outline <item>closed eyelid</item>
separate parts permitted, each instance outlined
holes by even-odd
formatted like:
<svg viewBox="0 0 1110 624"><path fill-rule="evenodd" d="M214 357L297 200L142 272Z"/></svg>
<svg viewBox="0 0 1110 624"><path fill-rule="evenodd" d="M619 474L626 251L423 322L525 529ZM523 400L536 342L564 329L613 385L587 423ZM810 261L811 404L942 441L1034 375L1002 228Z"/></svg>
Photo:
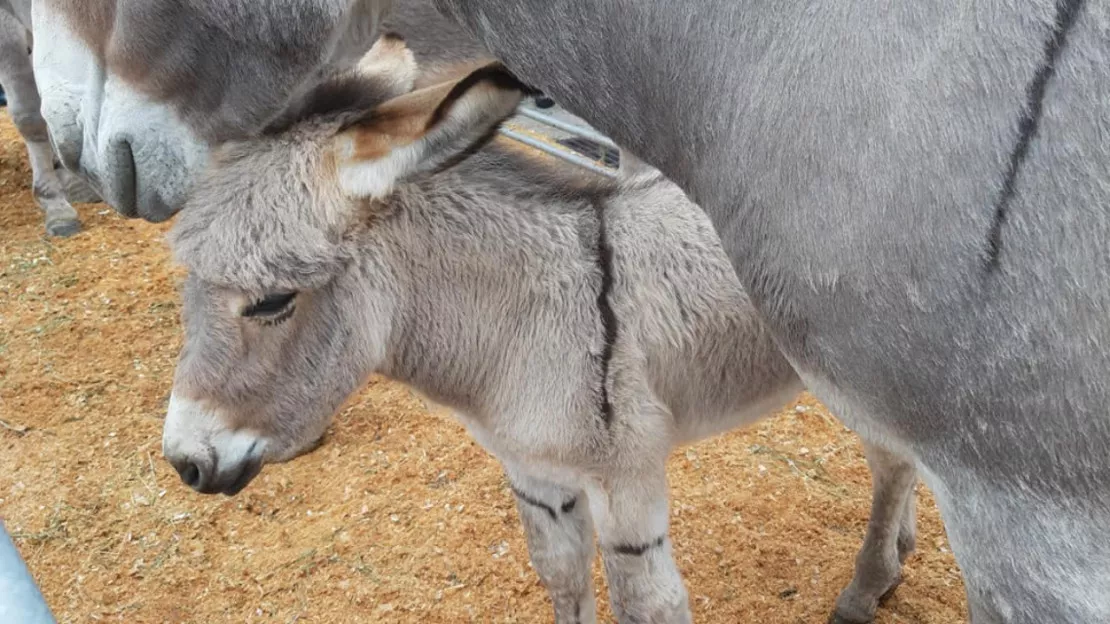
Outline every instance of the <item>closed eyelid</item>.
<svg viewBox="0 0 1110 624"><path fill-rule="evenodd" d="M241 315L247 317L269 317L283 315L292 308L292 304L297 294L295 291L290 293L278 293L267 295L262 298L251 303L242 310Z"/></svg>

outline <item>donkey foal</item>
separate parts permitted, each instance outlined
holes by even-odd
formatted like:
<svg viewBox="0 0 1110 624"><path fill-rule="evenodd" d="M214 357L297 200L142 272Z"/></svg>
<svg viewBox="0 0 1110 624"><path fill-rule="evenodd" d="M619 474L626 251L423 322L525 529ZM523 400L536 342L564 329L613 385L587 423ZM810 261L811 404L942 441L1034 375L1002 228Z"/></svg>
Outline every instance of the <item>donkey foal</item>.
<svg viewBox="0 0 1110 624"><path fill-rule="evenodd" d="M802 387L743 292L708 220L675 186L644 166L615 183L560 164L544 162L490 135L521 99L521 86L497 64L412 92L415 70L400 41L382 39L356 74L323 85L256 139L221 147L170 234L175 255L188 269L183 312L186 337L165 426L163 451L189 485L202 492L236 494L269 462L291 459L318 440L339 405L374 371L406 383L438 402L451 406L475 438L502 462L515 495L534 567L551 595L558 624L596 621L590 566L597 532L609 583L612 608L621 622L689 622L687 593L671 553L665 460L675 446L752 422L793 397ZM841 600L840 621L870 621L880 597L893 587L913 538L913 469L878 463L875 521L859 560L857 578ZM399 67L383 73L376 72L392 57Z"/></svg>

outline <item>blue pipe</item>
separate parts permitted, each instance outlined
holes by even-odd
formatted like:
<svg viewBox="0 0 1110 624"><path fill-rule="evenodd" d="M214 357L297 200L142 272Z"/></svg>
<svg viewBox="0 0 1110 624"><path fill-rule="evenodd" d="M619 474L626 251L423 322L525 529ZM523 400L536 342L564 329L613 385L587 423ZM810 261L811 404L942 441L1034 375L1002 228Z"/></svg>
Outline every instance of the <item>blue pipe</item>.
<svg viewBox="0 0 1110 624"><path fill-rule="evenodd" d="M607 137L590 128L571 124L556 118L554 116L536 111L526 107L520 107L517 111L519 114L545 124L549 125L567 132L593 141L614 150L620 150L620 147Z"/></svg>
<svg viewBox="0 0 1110 624"><path fill-rule="evenodd" d="M567 148L556 147L512 129L507 126L502 126L497 130L501 135L519 142L571 163L608 177L617 177L617 170L600 165L589 159L574 152Z"/></svg>
<svg viewBox="0 0 1110 624"><path fill-rule="evenodd" d="M49 609L42 594L30 573L2 521L0 521L0 623L39 624L57 624Z"/></svg>

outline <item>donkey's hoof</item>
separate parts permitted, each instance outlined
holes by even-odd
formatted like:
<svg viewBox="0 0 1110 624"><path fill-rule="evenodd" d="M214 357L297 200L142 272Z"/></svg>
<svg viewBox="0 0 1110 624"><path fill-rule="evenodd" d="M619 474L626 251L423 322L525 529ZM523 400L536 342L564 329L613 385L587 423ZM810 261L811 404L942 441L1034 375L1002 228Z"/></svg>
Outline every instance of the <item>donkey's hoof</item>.
<svg viewBox="0 0 1110 624"><path fill-rule="evenodd" d="M873 619L862 620L856 619L851 619L834 612L830 617L827 624L872 624Z"/></svg>
<svg viewBox="0 0 1110 624"><path fill-rule="evenodd" d="M878 602L879 606L884 605L893 595L903 581L903 578L900 574L892 583L889 587L880 597Z"/></svg>
<svg viewBox="0 0 1110 624"><path fill-rule="evenodd" d="M878 607L883 605L890 599L904 579L899 574L875 603L865 599L861 596L854 596L846 592L839 598L834 612L828 620L828 624L873 624L875 617L875 613Z"/></svg>
<svg viewBox="0 0 1110 624"><path fill-rule="evenodd" d="M69 237L74 235L81 231L81 224L79 220L75 218L69 218L65 219L60 219L47 222L46 229L48 236L57 237Z"/></svg>

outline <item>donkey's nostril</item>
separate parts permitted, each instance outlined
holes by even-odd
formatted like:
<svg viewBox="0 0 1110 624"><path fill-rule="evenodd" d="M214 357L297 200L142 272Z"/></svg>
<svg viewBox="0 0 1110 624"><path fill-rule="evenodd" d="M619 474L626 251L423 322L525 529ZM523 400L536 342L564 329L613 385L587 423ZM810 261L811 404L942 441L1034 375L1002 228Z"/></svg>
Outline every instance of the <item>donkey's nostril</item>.
<svg viewBox="0 0 1110 624"><path fill-rule="evenodd" d="M185 484L194 489L199 487L201 479L201 473L199 467L194 463L190 461L180 463L176 467L181 478Z"/></svg>

